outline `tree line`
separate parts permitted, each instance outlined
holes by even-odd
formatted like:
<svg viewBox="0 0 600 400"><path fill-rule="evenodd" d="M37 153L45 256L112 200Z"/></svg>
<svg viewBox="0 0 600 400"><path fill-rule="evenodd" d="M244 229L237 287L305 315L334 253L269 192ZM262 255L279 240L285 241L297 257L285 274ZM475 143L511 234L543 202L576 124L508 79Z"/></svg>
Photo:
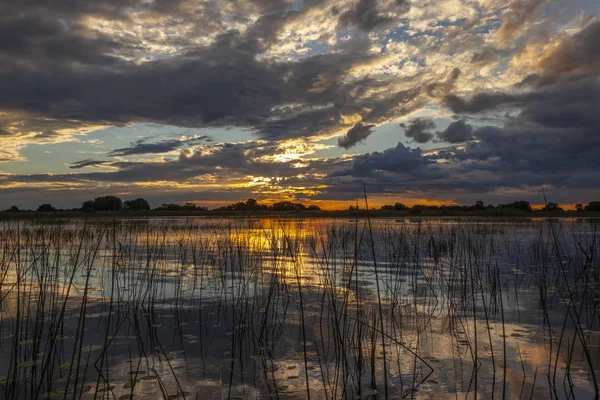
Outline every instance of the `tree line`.
<svg viewBox="0 0 600 400"><path fill-rule="evenodd" d="M532 207L529 201L520 200L503 204L494 205L490 204L486 205L483 201L477 201L472 205L419 205L419 204L409 207L401 203L396 203L393 205L383 205L380 210L390 210L401 211L408 210L412 211L429 210L455 212L474 212L496 210L511 210L523 212L532 212L536 211ZM587 211L600 212L600 201L593 201L586 205L580 204L576 204L576 211ZM548 212L561 212L565 210L557 203L553 202L548 202L545 206L539 209L539 211ZM351 206L348 210L357 209Z"/></svg>
<svg viewBox="0 0 600 400"><path fill-rule="evenodd" d="M256 199L250 198L244 201L237 202L211 210L206 207L202 207L190 202L182 204L172 203L164 203L153 209L145 198L137 198L124 201L115 196L102 196L83 202L80 208L72 209L57 209L49 203L42 204L37 208L36 212L73 211L93 212L110 211L153 211L220 212L230 211L245 212L268 211L282 212L303 211L322 211L318 205L309 205L288 201L281 201L270 204L259 203ZM381 206L378 210L385 211L403 211L415 214L419 214L428 211L436 211L456 213L465 212L480 212L492 210L510 210L527 213L534 211L529 201L520 200L504 204L492 205L485 205L483 201L478 201L472 205L418 205L408 206L400 202ZM585 211L600 212L600 201L593 201L586 205L576 204L576 211ZM558 203L549 202L539 211L554 212L564 211ZM15 205L3 211L7 212L32 211L34 210L21 210ZM346 211L358 211L362 209L359 205L349 207Z"/></svg>

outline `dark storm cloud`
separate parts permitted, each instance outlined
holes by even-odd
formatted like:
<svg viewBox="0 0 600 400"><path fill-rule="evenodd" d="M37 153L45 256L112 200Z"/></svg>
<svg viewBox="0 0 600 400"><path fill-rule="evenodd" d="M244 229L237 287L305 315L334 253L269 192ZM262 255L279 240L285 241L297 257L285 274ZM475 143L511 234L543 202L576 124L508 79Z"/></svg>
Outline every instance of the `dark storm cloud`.
<svg viewBox="0 0 600 400"><path fill-rule="evenodd" d="M475 140L468 142L463 148L449 149L438 153L437 158L451 164L455 170L489 177L480 183L481 188L488 187L492 181L496 187L508 187L553 185L559 187L590 189L596 184L594 179L586 180L600 164L600 138L597 133L600 129L600 116L596 109L600 96L600 69L595 55L589 55L581 49L592 50L594 41L589 34L599 28L594 24L564 42L542 57L542 74L535 79L529 78L521 90L513 93L479 93L466 100L453 95L446 98L446 103L454 112L467 114L496 113L504 114L508 109L513 111L511 116L503 118L503 125L485 126L473 130L472 135ZM440 137L452 143L449 134L450 126L445 133L440 133ZM463 129L459 129L461 139L469 137ZM572 55L573 63L569 59L568 54Z"/></svg>
<svg viewBox="0 0 600 400"><path fill-rule="evenodd" d="M449 93L453 89L456 82L460 75L461 71L459 68L454 68L447 78L445 82L438 82L427 85L427 92L429 96L434 97L440 97L445 95Z"/></svg>
<svg viewBox="0 0 600 400"><path fill-rule="evenodd" d="M329 196L350 199L360 194L360 189L366 182L371 193L396 193L419 192L425 197L432 195L453 197L463 192L472 195L483 195L492 193L499 188L523 189L533 193L539 193L539 188L545 185L551 185L558 188L567 187L585 192L597 188L596 172L600 158L593 149L598 147L598 142L590 150L569 143L570 132L566 132L560 137L547 138L534 131L510 130L494 127L483 127L475 131L474 136L479 140L467 142L463 147L451 147L426 154L417 149L406 148L401 144L393 148L356 157L350 168L332 172L327 182L332 185L327 191Z"/></svg>
<svg viewBox="0 0 600 400"><path fill-rule="evenodd" d="M343 148L348 149L363 141L371 134L373 129L376 125L366 125L361 122L354 125L344 136L338 139L338 145Z"/></svg>
<svg viewBox="0 0 600 400"><path fill-rule="evenodd" d="M142 139L132 143L130 147L115 149L108 153L109 156L126 156L146 154L156 154L167 153L187 145L193 145L201 143L210 139L208 136L200 136L187 139L172 139L155 142L148 142L147 139Z"/></svg>
<svg viewBox="0 0 600 400"><path fill-rule="evenodd" d="M12 58L16 63L23 62L49 63L55 65L74 62L98 66L117 66L124 63L121 56L131 57L144 51L136 38L126 34L112 36L95 28L105 22L119 22L122 28L132 27L135 23L134 18L141 13L149 17L153 15L197 21L197 17L186 14L181 8L182 0L161 0L148 2L143 0L113 0L99 1L77 0L25 0L0 3L0 55L5 61ZM199 26L205 27L207 33L216 28L213 21L217 20L207 7L204 11L207 17ZM145 39L148 43L161 41L149 34L145 34ZM88 19L95 19L95 23L90 24Z"/></svg>
<svg viewBox="0 0 600 400"><path fill-rule="evenodd" d="M479 93L467 99L447 95L445 104L453 111L460 114L505 113L512 110L511 116L503 118L503 124L498 126L485 126L474 130L473 135L476 141L468 142L464 149L443 153L448 159L461 165L468 164L470 169L492 172L498 181L507 176L515 176L514 181L506 184L573 186L574 182L591 188L592 182L577 177L588 176L600 163L599 149L600 114L597 110L600 97L600 64L597 52L597 34L600 30L600 22L590 24L580 32L565 39L542 54L539 63L541 74L526 79L516 92L493 92Z"/></svg>
<svg viewBox="0 0 600 400"><path fill-rule="evenodd" d="M405 90L396 91L388 90L377 90L375 95L369 95L369 90L383 89L390 85L390 80L376 80L369 77L346 82L347 73L353 66L378 60L373 54L369 54L361 43L347 53L335 53L310 57L287 65L280 100L282 104L290 104L299 103L308 107L303 110L295 112L283 108L269 109L270 118L255 118L255 132L262 138L272 140L313 136L337 131L342 122L342 114L360 114L364 124L380 124L401 115L407 114L423 106L423 102L418 99L423 89L419 86Z"/></svg>
<svg viewBox="0 0 600 400"><path fill-rule="evenodd" d="M4 181L11 182L44 183L87 183L92 182L127 183L154 181L165 181L179 183L184 183L191 179L215 179L225 185L235 179L243 179L247 180L246 176L273 177L291 179L299 174L321 174L341 169L348 164L349 160L326 159L292 159L287 162L276 162L268 158L278 154L278 144L264 141L250 141L237 143L227 143L202 146L192 152L181 152L177 159L159 162L147 161L132 162L128 161L117 162L85 160L72 163L70 168L79 169L86 166L101 165L111 166L111 171L63 174L6 175ZM302 185L311 185L312 181L304 180ZM301 163L303 167L296 167L294 163Z"/></svg>
<svg viewBox="0 0 600 400"><path fill-rule="evenodd" d="M195 125L229 121L233 123L250 124L253 118L265 118L269 110L281 100L281 69L275 66L260 65L249 55L233 55L229 63L181 58L177 60L151 62L140 66L128 66L120 71L98 69L86 70L59 68L22 67L17 65L9 65L0 71L0 107L8 109L19 109L42 114L55 118L100 122L122 123L147 120L180 125Z"/></svg>
<svg viewBox="0 0 600 400"><path fill-rule="evenodd" d="M443 141L450 143L461 143L472 139L473 127L465 122L464 120L460 120L453 122L443 131L437 133L438 138Z"/></svg>
<svg viewBox="0 0 600 400"><path fill-rule="evenodd" d="M363 122L376 123L382 123L394 117L403 116L419 109L425 105L426 101L418 99L422 90L421 86L410 89L388 94L388 96L363 100L360 104L354 106L363 105L371 110L363 116Z"/></svg>
<svg viewBox="0 0 600 400"><path fill-rule="evenodd" d="M588 113L590 107L598 100L598 93L600 70L600 42L596 39L600 34L600 21L590 24L579 32L547 50L540 56L538 64L542 74L527 76L519 86L529 91L517 93L491 92L479 92L467 99L451 94L444 97L444 105L457 114L474 114L508 108L520 108L524 113L524 117L545 114L549 116L554 115L563 107L570 108L566 114L573 114L573 104L584 113ZM585 121L590 119L577 112L577 118L581 118ZM568 118L569 123L578 123L574 118ZM536 122L536 118L529 118Z"/></svg>
<svg viewBox="0 0 600 400"><path fill-rule="evenodd" d="M509 105L518 99L518 96L509 94L499 93L478 93L468 99L464 99L454 94L447 95L444 99L444 105L450 109L455 113L460 114L471 114L478 113L495 109L499 106Z"/></svg>
<svg viewBox="0 0 600 400"><path fill-rule="evenodd" d="M488 173L496 185L510 187L525 185L539 186L548 184L560 187L569 185L572 178L581 174L587 174L596 169L600 159L596 150L600 144L600 140L589 135L590 131L575 128L557 129L551 132L534 128L520 127L494 127L488 126L474 130L474 135L478 140L467 143L464 148L451 150L443 154L439 154L438 158L454 163L456 167L462 167L466 171L474 172L478 171ZM584 187L592 187L593 183L589 181Z"/></svg>
<svg viewBox="0 0 600 400"><path fill-rule="evenodd" d="M255 132L262 138L269 140L285 139L309 136L315 132L323 132L337 127L341 120L340 111L332 106L314 110L307 110L297 113L290 113L288 116L284 111L281 114L275 113L278 117L262 122L255 128ZM307 132L310 126L311 131Z"/></svg>
<svg viewBox="0 0 600 400"><path fill-rule="evenodd" d="M64 62L79 62L99 65L117 63L119 59L109 54L122 50L122 45L109 38L103 37L86 37L85 30L78 22L53 19L40 13L35 14L31 13L11 16L0 17L0 54L5 59L10 57L21 60L36 61L51 59L58 59Z"/></svg>
<svg viewBox="0 0 600 400"><path fill-rule="evenodd" d="M443 132L438 132L438 138L450 143L466 143L426 153L414 153L402 146L356 158L351 168L332 173L332 179L339 183L336 190L351 198L352 187L365 182L371 184L371 190L386 193L386 185L402 193L403 185L424 193L435 187L435 193L457 194L461 196L495 193L499 188L509 188L527 193L539 193L539 188L548 185L589 195L598 186L597 169L600 164L600 114L597 110L600 97L600 66L598 62L596 34L600 24L593 23L575 35L566 38L539 57L540 75L528 78L513 91L477 93L467 99L454 95L445 96L445 105L458 114L480 115L489 113L501 116L497 125L487 125L474 128L462 119L454 122ZM420 137L424 124L433 130L433 125L420 122L405 127L409 137ZM404 160L395 164L383 160Z"/></svg>
<svg viewBox="0 0 600 400"><path fill-rule="evenodd" d="M341 14L339 21L343 27L353 26L363 31L368 32L386 25L394 20L384 13L394 11L402 13L407 13L410 9L410 0L395 0L386 2L379 0L358 0L351 9Z"/></svg>
<svg viewBox="0 0 600 400"><path fill-rule="evenodd" d="M0 3L0 15L13 16L28 14L42 14L52 18L76 20L80 20L86 17L96 17L112 21L127 22L135 21L134 16L141 13L148 16L175 17L180 20L184 19L188 21L195 20L202 21L206 28L211 29L220 23L224 15L237 20L244 21L241 15L227 13L226 6L235 11L247 11L251 10L260 13L270 13L279 12L290 8L290 2L283 0L254 0L250 2L243 0L229 0L219 8L219 4L208 2L198 2L194 4L195 8L191 11L187 6L191 2L184 0L108 0L100 1L78 0L23 0L12 2L8 1ZM175 24L177 20L170 23Z"/></svg>
<svg viewBox="0 0 600 400"><path fill-rule="evenodd" d="M510 110L517 110L519 115L506 119L507 123L513 124L520 124L533 123L540 124L550 129L554 127L563 127L598 126L600 117L596 111L596 102L600 93L600 82L595 76L575 81L561 82L542 86L521 94L499 93L476 94L467 100L454 95L446 97L445 105L458 114L475 114L497 112L505 113Z"/></svg>
<svg viewBox="0 0 600 400"><path fill-rule="evenodd" d="M103 165L108 163L108 161L98 160L88 159L87 159L79 161L73 162L69 164L69 168L74 169L79 169L92 166L98 166Z"/></svg>
<svg viewBox="0 0 600 400"><path fill-rule="evenodd" d="M27 11L32 12L44 12L48 14L59 14L65 16L74 17L84 15L100 15L116 19L123 19L127 18L127 11L137 9L142 6L147 9L155 6L159 8L168 4L175 5L180 4L180 1L167 1L163 0L152 2L146 2L142 0L107 0L100 2L91 2L87 0L24 0L17 2L3 2L0 8L5 14L14 14Z"/></svg>
<svg viewBox="0 0 600 400"><path fill-rule="evenodd" d="M408 173L418 168L427 162L422 156L420 148L414 149L408 148L400 143L396 147L384 150L386 151L368 153L357 156L354 160L351 168L343 171L333 173L334 176L352 175L353 176L370 176L380 171L399 173Z"/></svg>
<svg viewBox="0 0 600 400"><path fill-rule="evenodd" d="M547 81L553 81L559 79L575 79L587 76L598 76L600 69L600 27L600 21L590 24L582 30L559 44L558 46L553 49L548 50L549 54L542 57L539 64L543 72L543 78Z"/></svg>
<svg viewBox="0 0 600 400"><path fill-rule="evenodd" d="M433 139L434 135L433 131L436 126L435 122L430 118L416 118L411 120L408 125L401 123L400 127L404 129L406 137L411 138L418 143L426 143Z"/></svg>
<svg viewBox="0 0 600 400"><path fill-rule="evenodd" d="M335 128L337 115L345 110L369 105L372 111L365 116L371 123L403 113L397 109L397 97L410 102L419 92L386 93L384 97L369 98L357 102L349 94L358 89L357 83L341 83L347 72L358 60L366 60L372 56L361 54L337 54L314 56L298 62L276 64L257 60L254 53L241 50L239 46L247 46L236 33L233 38L223 39L221 43L190 56L184 56L137 65L123 65L116 70L90 66L83 69L51 63L24 66L16 63L6 63L0 70L0 108L20 110L57 119L65 119L108 124L122 124L139 121L148 121L183 126L240 126L254 128L260 136L272 139L316 135ZM304 103L313 106L335 104L329 111L309 111L273 120L274 108L285 103Z"/></svg>
<svg viewBox="0 0 600 400"><path fill-rule="evenodd" d="M2 5L3 16L0 20L0 52L5 53L0 75L4 96L0 95L0 106L9 109L17 109L57 118L70 118L88 121L130 122L139 119L153 119L151 113L157 113L157 120L168 119L167 113L179 106L183 115L173 114L173 118L184 121L193 119L209 122L224 116L224 109L242 105L237 94L250 94L251 89L243 85L243 81L251 78L242 71L247 68L250 73L257 73L256 66L247 65L237 56L239 66L231 68L210 66L221 56L223 64L228 55L218 53L236 53L234 48L216 48L197 56L212 59L210 63L181 58L148 64L142 67L123 62L115 69L107 69L102 65L117 60L112 54L125 45L96 33L87 32L77 17L99 15L113 20L126 17L128 7L147 7L141 2L113 2L65 1L49 2L40 0ZM165 100L172 90L176 91L199 76L207 77L187 91L181 92L161 114L161 105L152 106L156 99ZM163 12L172 12L180 2L174 2L169 6L162 2L151 2ZM92 64L84 69L71 65L71 60ZM219 101L219 94L223 100L230 90L233 99L228 102ZM193 89L199 92L197 96L191 95ZM221 69L220 79L214 79ZM215 102L211 104L209 97L215 98ZM193 110L194 118L187 117ZM25 60L37 62L23 64ZM63 12L72 19L64 18Z"/></svg>
<svg viewBox="0 0 600 400"><path fill-rule="evenodd" d="M600 163L600 157L597 150L600 146L600 137L596 134L600 129L600 118L596 110L596 99L600 98L600 87L597 81L584 80L580 82L570 83L567 88L563 84L515 98L519 101L511 101L511 106L519 111L517 115L506 120L503 126L486 126L475 129L472 134L476 140L467 142L463 149L440 153L440 157L459 166L463 165L471 171L486 171L492 174L498 185L514 186L519 185L570 185L571 177L594 170ZM495 110L504 105L500 104L490 110Z"/></svg>
<svg viewBox="0 0 600 400"><path fill-rule="evenodd" d="M344 126L344 115L359 114L365 126L382 124L420 108L427 102L420 98L424 90L419 83L398 86L399 90L390 89L398 81L397 77L346 79L354 67L378 62L381 56L370 51L372 43L361 35L336 43L329 52L296 58L287 56L278 60L263 55L273 46L277 47L280 35L287 25L310 17L311 13L327 5L324 0L305 1L299 9L289 1L267 0L194 3L185 1L147 1L139 0L92 2L77 0L32 0L0 5L0 56L4 56L0 69L0 109L21 115L20 119L0 121L0 131L19 123L23 143L59 142L64 128L95 126L122 126L139 122L146 122L188 127L245 127L262 139L277 141L289 139L331 135ZM401 0L361 1L351 3L336 16L328 15L346 30L384 29L393 20L398 22L409 9L409 3ZM111 152L110 156L127 156L168 152L179 147L179 143L167 141L159 143L140 142ZM341 144L349 147L368 136L370 130L356 128ZM52 121L52 126L44 129L27 128L31 120ZM245 25L246 29L232 30L225 21L235 21ZM8 160L19 159L19 148L3 156ZM182 26L186 34L164 35L165 28L177 32ZM130 34L142 24L145 37ZM148 56L154 48L168 48L156 56ZM119 23L106 30L97 28L109 23ZM332 37L329 31L319 40L330 41ZM198 38L213 38L200 46ZM159 25L159 35L152 30Z"/></svg>

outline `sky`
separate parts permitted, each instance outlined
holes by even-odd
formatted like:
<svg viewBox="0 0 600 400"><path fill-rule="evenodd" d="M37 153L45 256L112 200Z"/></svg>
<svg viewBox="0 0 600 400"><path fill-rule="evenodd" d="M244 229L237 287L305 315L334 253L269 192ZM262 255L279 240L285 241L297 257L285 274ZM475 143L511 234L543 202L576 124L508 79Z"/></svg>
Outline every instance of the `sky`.
<svg viewBox="0 0 600 400"><path fill-rule="evenodd" d="M155 207L166 202L191 202L211 208L252 197L263 202L290 200L332 208L346 208L367 190L372 204L472 204L479 200L495 204L524 199L538 205L543 202L542 187L549 201L565 205L600 200L600 2L596 0L421 0L26 0L0 2L0 207L34 208L46 202L58 208L73 208L94 197L113 194L125 200L144 196Z"/></svg>

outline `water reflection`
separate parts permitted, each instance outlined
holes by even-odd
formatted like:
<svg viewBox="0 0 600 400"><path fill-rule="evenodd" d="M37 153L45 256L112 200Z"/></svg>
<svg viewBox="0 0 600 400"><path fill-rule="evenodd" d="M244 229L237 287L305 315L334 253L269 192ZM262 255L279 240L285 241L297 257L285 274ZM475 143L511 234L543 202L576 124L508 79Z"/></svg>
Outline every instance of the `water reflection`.
<svg viewBox="0 0 600 400"><path fill-rule="evenodd" d="M373 241L366 220L222 219L163 218L126 220L74 220L42 223L35 221L6 223L0 227L0 353L0 388L5 398L208 398L432 398L546 398L593 397L599 362L598 285L597 221L589 220L557 220L373 219Z"/></svg>

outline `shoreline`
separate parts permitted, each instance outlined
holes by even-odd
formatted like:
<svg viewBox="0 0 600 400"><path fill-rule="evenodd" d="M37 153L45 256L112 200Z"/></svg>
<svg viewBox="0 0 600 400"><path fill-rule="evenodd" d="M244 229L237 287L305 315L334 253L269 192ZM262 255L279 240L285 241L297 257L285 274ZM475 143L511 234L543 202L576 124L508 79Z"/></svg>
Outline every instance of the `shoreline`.
<svg viewBox="0 0 600 400"><path fill-rule="evenodd" d="M565 218L600 219L600 212L582 211L561 211L555 212L539 211L525 212L503 209L505 210L488 210L477 212L447 212L427 210L421 210L417 213L410 210L404 211L372 210L368 212L364 210L354 211L343 210L337 211L301 211L279 212L260 211L256 212L238 211L109 211L84 212L80 211L64 211L42 212L32 211L0 212L0 220L51 219L87 219L136 218L169 217L242 218L342 218L408 218L412 219L424 217L429 218L474 218L497 219Z"/></svg>

